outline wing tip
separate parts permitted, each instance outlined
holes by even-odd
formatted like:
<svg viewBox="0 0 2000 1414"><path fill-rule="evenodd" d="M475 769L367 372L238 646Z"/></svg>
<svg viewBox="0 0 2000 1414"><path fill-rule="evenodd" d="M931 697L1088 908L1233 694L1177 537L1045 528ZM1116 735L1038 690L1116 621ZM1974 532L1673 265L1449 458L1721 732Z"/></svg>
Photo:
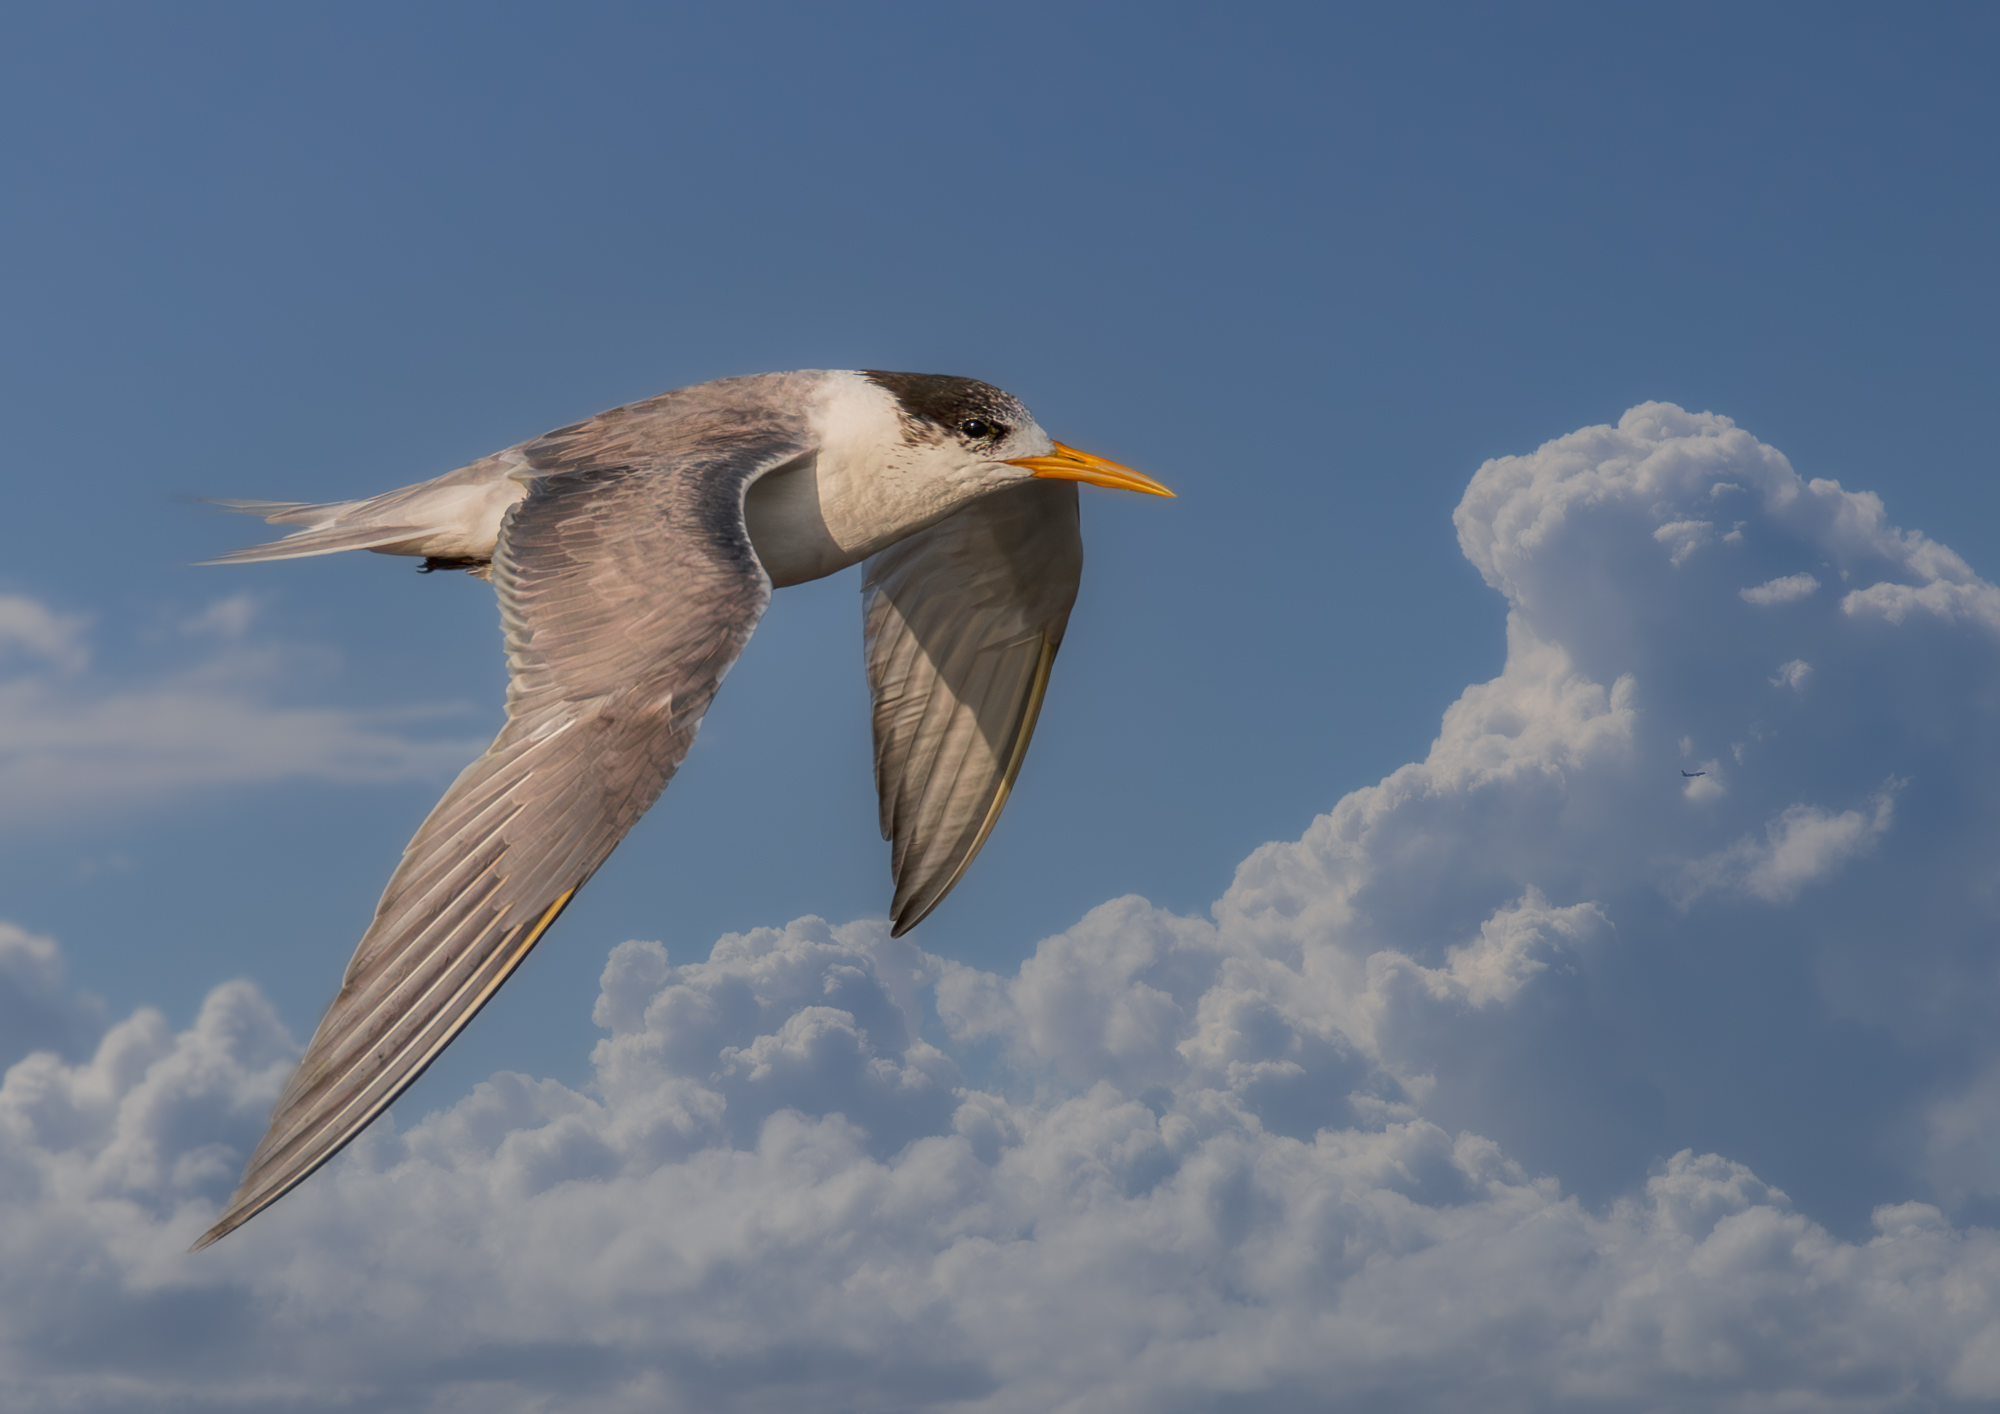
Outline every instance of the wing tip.
<svg viewBox="0 0 2000 1414"><path fill-rule="evenodd" d="M398 1080L387 1094L379 1096L358 1118L350 1117L328 1141L325 1129L301 1131L311 1137L302 1157L280 1158L299 1139L296 1133L270 1152L270 1162L262 1162L264 1145L252 1156L248 1172L220 1218L187 1250L191 1254L212 1245L290 1193L349 1145L422 1075L438 1054L462 1031L568 906L581 884L568 888L531 923L515 932L506 964L471 1001L452 1026ZM278 1132L286 1101L280 1096L280 1113L274 1115L265 1144Z"/></svg>
<svg viewBox="0 0 2000 1414"><path fill-rule="evenodd" d="M218 1218L187 1250L191 1254L211 1246L247 1223L296 1189L340 1152L385 1108L385 1103L331 1145L292 1172L285 1172L285 1166L274 1167L261 1153L254 1153L242 1179Z"/></svg>
<svg viewBox="0 0 2000 1414"><path fill-rule="evenodd" d="M210 1247L246 1223L297 1185L293 1184L252 1201L245 1201L245 1190L240 1187L220 1216L186 1251L190 1255Z"/></svg>
<svg viewBox="0 0 2000 1414"><path fill-rule="evenodd" d="M994 795L979 825L948 874L921 884L899 878L891 909L892 919L891 938L899 937L920 924L951 893L986 844L1010 796L1039 716L1059 642L1044 635L1021 721L1008 760L994 788Z"/></svg>
<svg viewBox="0 0 2000 1414"><path fill-rule="evenodd" d="M906 893L899 889L890 909L892 938L900 938L917 927L935 911L951 891L963 870L962 866L943 887L934 887L928 891L913 889Z"/></svg>

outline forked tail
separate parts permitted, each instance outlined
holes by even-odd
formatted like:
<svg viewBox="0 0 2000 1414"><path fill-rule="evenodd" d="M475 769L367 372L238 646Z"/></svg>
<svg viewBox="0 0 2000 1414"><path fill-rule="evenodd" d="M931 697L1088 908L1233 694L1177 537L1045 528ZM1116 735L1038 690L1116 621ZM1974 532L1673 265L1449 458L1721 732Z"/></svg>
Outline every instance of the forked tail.
<svg viewBox="0 0 2000 1414"><path fill-rule="evenodd" d="M360 500L318 503L217 499L210 503L228 510L257 515L272 523L305 527L275 541L229 552L204 563L223 564L295 558L362 549L437 560L442 565L482 566L490 561L504 516L527 492L527 481L520 474L525 463L510 449L431 480Z"/></svg>
<svg viewBox="0 0 2000 1414"><path fill-rule="evenodd" d="M230 511L256 515L273 524L302 524L307 527L270 542L231 551L199 563L226 564L303 557L360 549L378 549L423 535L424 527L406 524L383 524L363 513L374 503L369 500L331 503L302 503L211 498L208 503Z"/></svg>

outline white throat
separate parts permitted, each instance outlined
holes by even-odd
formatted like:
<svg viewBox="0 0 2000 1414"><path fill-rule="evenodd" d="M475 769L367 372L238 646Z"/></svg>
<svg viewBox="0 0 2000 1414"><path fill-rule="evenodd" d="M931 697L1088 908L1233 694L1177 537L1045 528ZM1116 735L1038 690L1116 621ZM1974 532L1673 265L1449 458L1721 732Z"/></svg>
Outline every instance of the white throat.
<svg viewBox="0 0 2000 1414"><path fill-rule="evenodd" d="M830 372L808 420L818 451L764 475L746 491L746 520L752 544L775 587L783 587L832 574L937 521L1001 482L980 475L982 463L952 443L932 448L910 444L896 398L858 373Z"/></svg>

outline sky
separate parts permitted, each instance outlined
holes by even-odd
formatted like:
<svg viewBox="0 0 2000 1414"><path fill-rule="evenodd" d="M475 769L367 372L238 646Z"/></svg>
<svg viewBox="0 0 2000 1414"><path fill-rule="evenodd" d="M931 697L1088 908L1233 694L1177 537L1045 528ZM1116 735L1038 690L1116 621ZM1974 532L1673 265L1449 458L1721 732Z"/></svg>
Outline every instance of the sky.
<svg viewBox="0 0 2000 1414"><path fill-rule="evenodd" d="M0 399L11 431L0 588L0 1404L39 1410L1947 1410L2000 1405L2000 513L1994 454L2000 20L1989 7L1729 6L239 5L20 5L0 17ZM806 366L960 372L1014 391L1056 437L1158 476L1177 501L1085 491L1086 578L1029 757L1000 827L949 901L906 939L888 938L854 573L780 592L668 793L463 1037L351 1151L224 1243L195 1256L410 832L499 723L505 673L489 587L367 554L234 568L194 563L264 535L196 498L345 499L421 480L600 409L713 377Z"/></svg>

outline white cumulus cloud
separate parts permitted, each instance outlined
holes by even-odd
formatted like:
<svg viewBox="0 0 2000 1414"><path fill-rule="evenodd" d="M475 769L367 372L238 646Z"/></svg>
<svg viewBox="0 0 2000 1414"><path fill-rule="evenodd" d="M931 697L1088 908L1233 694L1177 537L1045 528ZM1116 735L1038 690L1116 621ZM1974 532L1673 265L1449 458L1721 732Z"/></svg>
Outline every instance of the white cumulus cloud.
<svg viewBox="0 0 2000 1414"><path fill-rule="evenodd" d="M1280 1056L1322 1084L1369 1083L1351 1053L1327 1054L1240 973L1241 953L1135 901L1105 906L1037 957L1052 965L1111 936L1149 938L1112 967L1017 980L1004 1030L1022 1068L1019 1094L973 1086L914 1027L913 1003L949 969L870 923L831 928L815 919L722 940L708 959L676 967L654 943L621 946L605 970L596 1084L586 1093L505 1073L407 1130L386 1127L224 1247L190 1258L178 1250L212 1213L296 1049L251 988L230 983L177 1035L144 1011L110 1030L90 1058L30 1057L0 1084L0 1394L11 1409L186 1410L221 1407L630 1411L752 1408L1113 1409L1346 1407L1889 1408L2000 1396L1986 1337L2000 1316L2000 1235L1956 1228L1929 1204L1883 1205L1861 1238L1837 1238L1741 1163L1682 1150L1630 1193L1596 1212L1479 1136L1385 1109L1289 1125ZM1596 925L1526 899L1471 947L1488 955L1527 952ZM1136 1030L1119 1018L1157 992ZM1061 1022L1096 1023L1081 1046Z"/></svg>
<svg viewBox="0 0 2000 1414"><path fill-rule="evenodd" d="M44 1049L58 1054L78 1054L91 1048L104 1027L101 1007L92 999L69 991L63 959L55 940L30 933L8 922L0 921L0 1064L8 1064L32 1052Z"/></svg>
<svg viewBox="0 0 2000 1414"><path fill-rule="evenodd" d="M795 1410L1845 1410L1991 1407L2000 1386L2000 1047L1991 860L2000 852L2000 644L1975 612L1869 613L1806 594L1786 614L1744 613L1742 589L1821 563L1865 586L1985 588L1947 549L1892 527L1876 497L1798 478L1784 458L1723 418L1655 403L1478 470L1457 515L1461 545L1509 608L1505 668L1447 706L1427 756L1342 797L1299 838L1256 849L1207 917L1115 898L1048 940L1010 977L930 954L876 922L791 921L680 959L644 940L611 950L595 1015L605 1032L584 1087L501 1073L437 1114L398 1116L220 1247L181 1256L224 1198L296 1046L251 986L224 984L185 1032L144 1011L107 1029L63 987L53 943L0 932L0 1000L47 1037L0 1084L0 1407L31 1409ZM1721 494L1744 520L1675 562L1678 532ZM1773 693L1770 664L1811 661L1815 692Z"/></svg>

